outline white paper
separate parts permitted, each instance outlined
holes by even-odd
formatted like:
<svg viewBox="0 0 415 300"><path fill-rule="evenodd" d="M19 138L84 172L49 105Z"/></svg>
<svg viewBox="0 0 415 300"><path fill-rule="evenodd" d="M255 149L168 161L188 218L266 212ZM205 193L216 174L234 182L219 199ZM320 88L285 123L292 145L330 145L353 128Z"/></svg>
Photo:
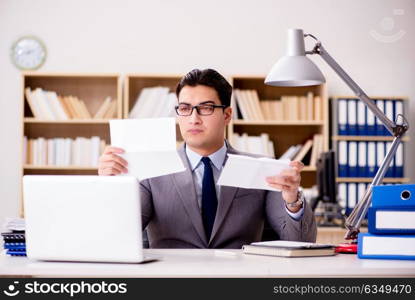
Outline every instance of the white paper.
<svg viewBox="0 0 415 300"><path fill-rule="evenodd" d="M121 175L136 176L139 180L185 171L185 168L176 150L176 127L174 118L152 118L150 119L111 120L110 124L111 146L118 147L124 149L126 153L118 154L128 162L128 172Z"/></svg>
<svg viewBox="0 0 415 300"><path fill-rule="evenodd" d="M285 159L281 160L277 160L269 158L256 158L240 155L228 154L228 159L217 182L218 185L230 186L254 189L261 189L273 191L281 191L269 186L266 180L266 177L279 175L284 169L289 169L290 160Z"/></svg>

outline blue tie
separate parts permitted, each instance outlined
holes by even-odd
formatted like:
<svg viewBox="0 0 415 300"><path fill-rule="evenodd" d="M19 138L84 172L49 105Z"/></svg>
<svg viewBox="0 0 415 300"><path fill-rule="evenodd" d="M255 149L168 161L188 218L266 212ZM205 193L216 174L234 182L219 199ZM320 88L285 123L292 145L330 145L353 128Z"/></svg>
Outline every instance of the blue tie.
<svg viewBox="0 0 415 300"><path fill-rule="evenodd" d="M210 240L210 238L215 218L217 207L217 202L218 204L217 198L214 179L213 174L212 166L211 166L209 157L204 157L200 160L204 163L204 172L202 186L202 215L203 223L207 239Z"/></svg>

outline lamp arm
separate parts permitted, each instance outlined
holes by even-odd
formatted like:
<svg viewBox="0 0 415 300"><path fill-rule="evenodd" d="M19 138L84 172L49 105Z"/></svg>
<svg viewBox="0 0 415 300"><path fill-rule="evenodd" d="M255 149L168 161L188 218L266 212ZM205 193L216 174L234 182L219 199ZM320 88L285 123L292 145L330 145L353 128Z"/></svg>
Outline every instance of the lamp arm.
<svg viewBox="0 0 415 300"><path fill-rule="evenodd" d="M315 48L317 52L322 58L338 75L350 88L360 100L364 102L366 105L373 113L384 125L391 134L395 136L395 131L396 125L393 121L386 117L386 116L366 94L354 81L340 66L329 54L321 44L319 42L316 46L319 48Z"/></svg>
<svg viewBox="0 0 415 300"><path fill-rule="evenodd" d="M372 182L367 189L363 197L354 208L350 215L346 220L345 226L348 230L345 236L346 239L356 239L361 223L365 216L370 205L371 201L373 186L379 185L382 181L398 148L403 136L409 128L408 123L404 117L400 116L403 120L402 124L398 124L386 117L386 116L366 94L328 53L318 40L313 36L309 34L304 34L305 37L310 36L317 41L316 45L312 51L307 51L306 54L319 54L322 58L338 75L351 89L355 94L373 113L383 124L394 137L393 141L390 148L376 174Z"/></svg>
<svg viewBox="0 0 415 300"><path fill-rule="evenodd" d="M356 239L362 222L367 212L371 202L372 194L373 187L379 185L382 181L389 167L392 160L395 155L402 138L400 137L395 137L388 152L384 158L374 178L371 183L366 190L364 195L360 201L356 205L346 220L345 225L348 230L345 236L345 239Z"/></svg>

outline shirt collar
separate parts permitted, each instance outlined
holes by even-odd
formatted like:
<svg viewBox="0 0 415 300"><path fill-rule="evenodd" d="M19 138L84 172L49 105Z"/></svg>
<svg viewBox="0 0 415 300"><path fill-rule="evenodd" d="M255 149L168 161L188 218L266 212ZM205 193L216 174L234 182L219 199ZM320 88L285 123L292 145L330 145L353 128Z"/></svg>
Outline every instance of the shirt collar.
<svg viewBox="0 0 415 300"><path fill-rule="evenodd" d="M224 163L226 157L227 149L226 143L225 141L223 145L220 149L208 156L217 170L221 170L222 167ZM189 160L192 171L194 171L198 166L201 161L202 157L201 155L195 152L188 147L185 147L186 154Z"/></svg>

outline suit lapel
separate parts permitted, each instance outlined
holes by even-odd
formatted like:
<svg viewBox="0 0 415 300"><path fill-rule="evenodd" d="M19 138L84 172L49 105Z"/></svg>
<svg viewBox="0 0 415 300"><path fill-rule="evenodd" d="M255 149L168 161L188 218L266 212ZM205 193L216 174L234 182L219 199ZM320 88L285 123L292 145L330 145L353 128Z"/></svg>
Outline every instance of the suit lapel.
<svg viewBox="0 0 415 300"><path fill-rule="evenodd" d="M202 219L199 206L197 202L197 198L192 173L191 167L187 158L185 151L184 144L178 149L178 153L182 160L185 166L186 170L182 172L172 174L173 182L176 189L182 201L186 211L190 218L200 238L204 245L207 245L207 241L206 236L204 230Z"/></svg>
<svg viewBox="0 0 415 300"><path fill-rule="evenodd" d="M221 186L220 193L218 201L218 206L216 215L212 231L211 237L209 242L210 244L218 231L224 220L230 208L236 193L238 189L237 187L227 186ZM236 150L234 149L227 142L227 154L238 154ZM227 160L228 156L226 156L224 163L225 164Z"/></svg>

